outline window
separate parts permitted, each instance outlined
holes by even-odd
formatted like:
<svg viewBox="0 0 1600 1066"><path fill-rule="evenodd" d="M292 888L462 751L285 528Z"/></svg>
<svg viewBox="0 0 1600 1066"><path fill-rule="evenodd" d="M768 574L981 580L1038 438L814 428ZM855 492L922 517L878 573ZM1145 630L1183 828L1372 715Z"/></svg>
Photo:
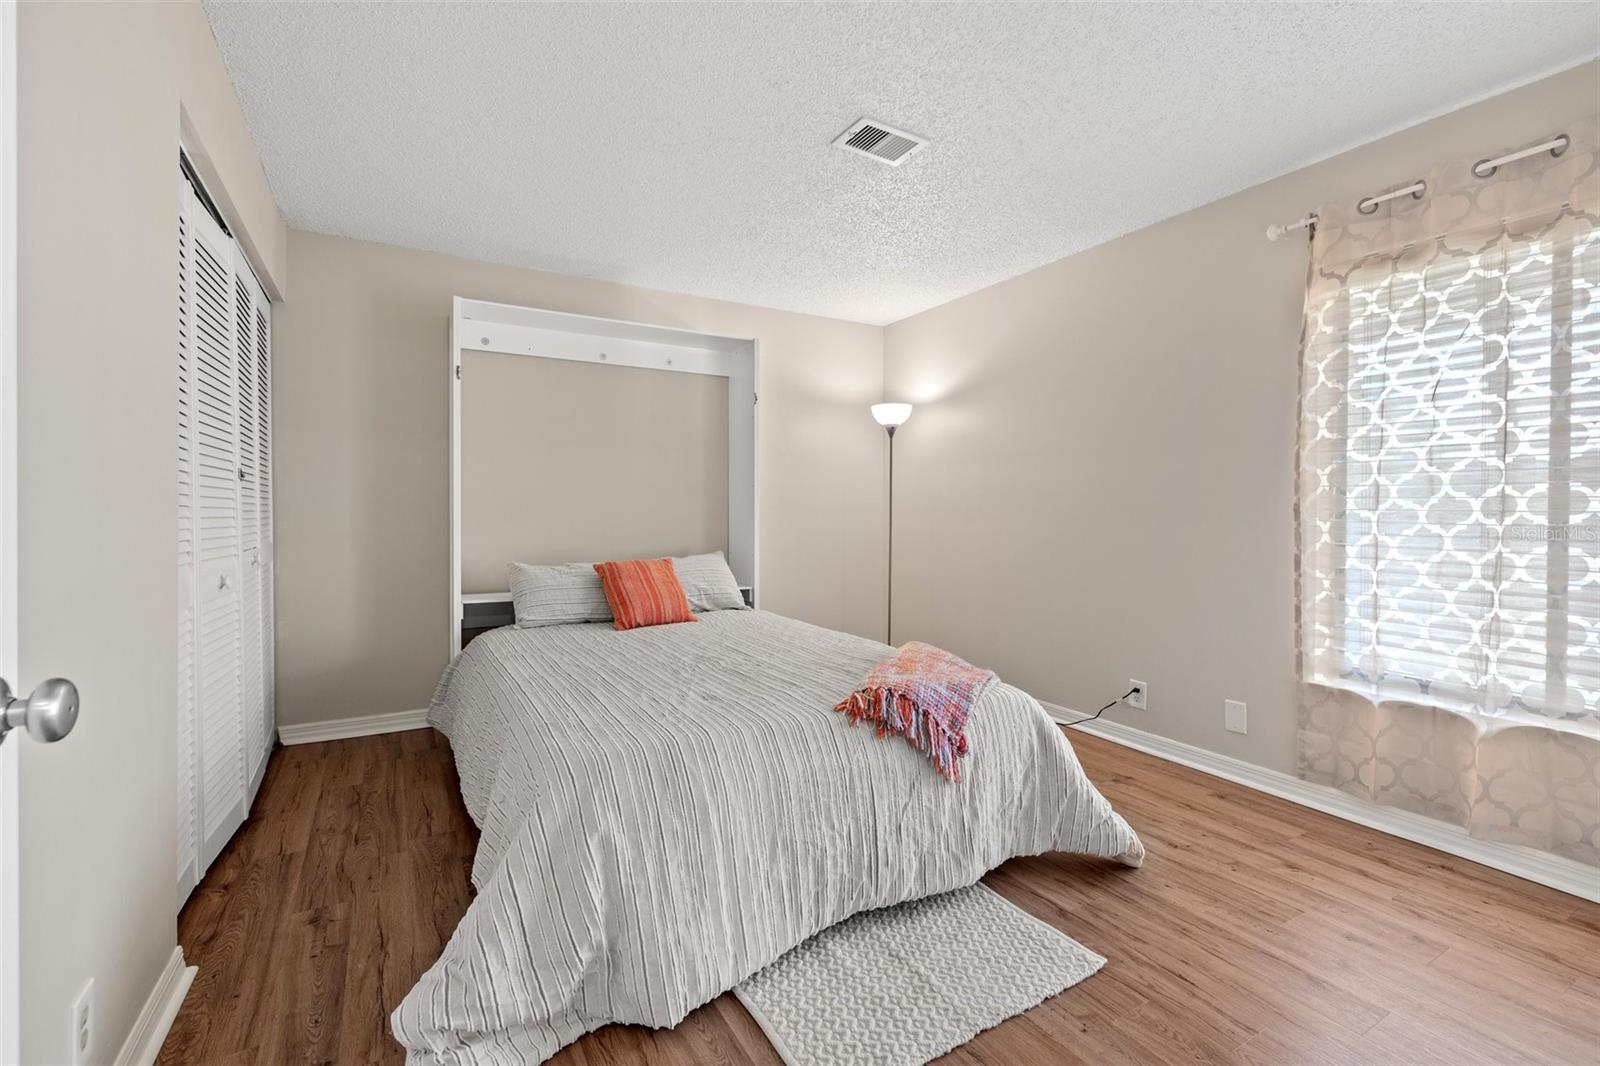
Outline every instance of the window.
<svg viewBox="0 0 1600 1066"><path fill-rule="evenodd" d="M1367 256L1312 288L1302 387L1302 638L1306 680L1393 699L1592 733L1600 726L1600 245L1593 219L1567 208L1551 222L1420 241L1397 252Z"/></svg>

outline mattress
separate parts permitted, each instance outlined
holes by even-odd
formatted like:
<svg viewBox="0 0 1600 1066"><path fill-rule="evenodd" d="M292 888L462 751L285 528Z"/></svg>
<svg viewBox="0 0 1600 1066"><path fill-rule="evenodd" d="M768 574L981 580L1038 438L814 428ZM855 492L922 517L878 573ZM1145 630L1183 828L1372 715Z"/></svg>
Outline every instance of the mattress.
<svg viewBox="0 0 1600 1066"><path fill-rule="evenodd" d="M1136 835L1086 778L1067 740L1033 698L997 680L973 708L961 784L950 783L900 737L881 738L831 710L890 649L884 644L760 611L721 611L685 623L619 632L607 623L496 630L477 638L446 668L428 717L451 741L467 809L482 831L472 875L477 895L442 954L392 1015L393 1032L415 1063L525 1063L541 1061L585 1032L613 1022L669 1027L817 932L855 913L963 887L1010 857L1061 850L1139 863L1144 853Z"/></svg>

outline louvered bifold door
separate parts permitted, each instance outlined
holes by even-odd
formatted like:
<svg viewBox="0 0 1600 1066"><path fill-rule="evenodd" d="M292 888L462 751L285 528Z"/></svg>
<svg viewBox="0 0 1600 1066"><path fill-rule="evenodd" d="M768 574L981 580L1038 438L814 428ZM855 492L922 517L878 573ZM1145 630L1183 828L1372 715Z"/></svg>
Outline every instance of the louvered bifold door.
<svg viewBox="0 0 1600 1066"><path fill-rule="evenodd" d="M177 406L176 426L178 471L178 542L177 799L178 897L181 905L200 878L197 764L195 618L195 480L193 450L194 418L194 362L191 345L194 280L194 256L191 220L193 193L186 179L180 178L180 209L178 222L179 282L178 289Z"/></svg>
<svg viewBox="0 0 1600 1066"><path fill-rule="evenodd" d="M243 675L245 706L245 760L252 798L264 775L277 728L272 711L272 345L270 304L242 251L235 251L235 294L238 300L238 396L241 414L238 423L240 500L237 505L242 530L245 607Z"/></svg>
<svg viewBox="0 0 1600 1066"><path fill-rule="evenodd" d="M263 651L261 617L261 567L262 545L260 536L258 478L258 437L255 338L255 281L242 254L235 249L234 273L236 362L238 375L238 469L241 548L241 658L242 741L248 803L258 781L256 770L264 768L263 721L264 714Z"/></svg>
<svg viewBox="0 0 1600 1066"><path fill-rule="evenodd" d="M239 317L233 241L197 202L188 217L194 252L192 330L189 340L194 366L194 431L193 438L195 537L196 702L199 840L199 865L202 873L243 820L246 806L247 774L244 750L242 557L239 342Z"/></svg>
<svg viewBox="0 0 1600 1066"><path fill-rule="evenodd" d="M271 308L265 294L258 285L254 290L255 304L255 359L257 468L253 485L256 491L260 550L257 556L260 594L259 609L262 657L262 768L276 738L275 715L274 657L275 633L273 602L274 547L272 494L271 371Z"/></svg>
<svg viewBox="0 0 1600 1066"><path fill-rule="evenodd" d="M270 408L270 304L241 251L185 180L180 183L179 241L177 430L178 444L178 883L181 903L243 820L262 778L275 734L272 694L273 657Z"/></svg>

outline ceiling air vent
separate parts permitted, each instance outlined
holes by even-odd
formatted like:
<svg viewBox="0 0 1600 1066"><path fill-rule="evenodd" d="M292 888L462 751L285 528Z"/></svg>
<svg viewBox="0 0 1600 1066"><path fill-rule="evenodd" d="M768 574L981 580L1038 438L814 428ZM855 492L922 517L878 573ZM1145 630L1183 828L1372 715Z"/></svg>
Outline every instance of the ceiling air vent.
<svg viewBox="0 0 1600 1066"><path fill-rule="evenodd" d="M863 118L854 123L832 143L836 146L871 157L881 162L897 166L925 147L928 142L917 136L876 121Z"/></svg>

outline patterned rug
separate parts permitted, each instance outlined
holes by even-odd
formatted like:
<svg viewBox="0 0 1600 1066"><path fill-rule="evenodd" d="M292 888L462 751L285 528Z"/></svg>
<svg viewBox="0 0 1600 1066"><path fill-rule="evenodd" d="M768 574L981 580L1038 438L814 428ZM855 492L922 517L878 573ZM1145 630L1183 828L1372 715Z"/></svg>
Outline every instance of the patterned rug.
<svg viewBox="0 0 1600 1066"><path fill-rule="evenodd" d="M908 1066L927 1062L1097 972L1106 960L979 884L956 891L858 915L821 932L734 989L788 1066Z"/></svg>

